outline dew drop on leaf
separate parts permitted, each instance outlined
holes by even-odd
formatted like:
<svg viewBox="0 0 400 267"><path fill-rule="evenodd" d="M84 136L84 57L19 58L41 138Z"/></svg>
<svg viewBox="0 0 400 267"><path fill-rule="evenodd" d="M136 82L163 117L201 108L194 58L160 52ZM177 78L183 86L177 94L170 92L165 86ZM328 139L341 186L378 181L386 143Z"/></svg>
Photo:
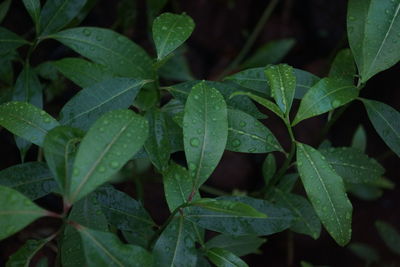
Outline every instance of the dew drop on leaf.
<svg viewBox="0 0 400 267"><path fill-rule="evenodd" d="M192 138L190 141L190 145L194 147L198 147L200 144L200 140L197 138Z"/></svg>

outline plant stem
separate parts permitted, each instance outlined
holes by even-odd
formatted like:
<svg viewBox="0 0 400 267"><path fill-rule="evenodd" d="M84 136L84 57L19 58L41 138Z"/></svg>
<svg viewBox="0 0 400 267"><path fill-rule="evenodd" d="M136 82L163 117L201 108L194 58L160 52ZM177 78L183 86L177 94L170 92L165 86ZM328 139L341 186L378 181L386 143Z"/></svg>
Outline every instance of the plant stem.
<svg viewBox="0 0 400 267"><path fill-rule="evenodd" d="M257 39L257 38L264 26L267 21L271 15L277 4L278 4L279 0L271 0L265 9L261 17L255 27L253 31L247 40L240 52L227 68L220 74L219 78L223 77L238 66L249 52L252 47Z"/></svg>

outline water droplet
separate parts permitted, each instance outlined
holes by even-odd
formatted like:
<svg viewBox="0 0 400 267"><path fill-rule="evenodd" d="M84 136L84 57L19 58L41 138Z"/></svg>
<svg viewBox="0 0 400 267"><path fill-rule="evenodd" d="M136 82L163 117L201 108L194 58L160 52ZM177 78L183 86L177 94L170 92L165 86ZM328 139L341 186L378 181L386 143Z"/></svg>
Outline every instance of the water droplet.
<svg viewBox="0 0 400 267"><path fill-rule="evenodd" d="M78 168L74 168L73 171L73 176L75 176L79 175L80 172Z"/></svg>
<svg viewBox="0 0 400 267"><path fill-rule="evenodd" d="M120 166L119 162L115 161L112 161L110 164L111 168L115 168L114 169L119 167Z"/></svg>
<svg viewBox="0 0 400 267"><path fill-rule="evenodd" d="M49 123L51 121L49 117L46 117L44 120L45 123Z"/></svg>
<svg viewBox="0 0 400 267"><path fill-rule="evenodd" d="M235 147L239 147L241 144L240 140L236 139L235 138L232 142L232 146Z"/></svg>
<svg viewBox="0 0 400 267"><path fill-rule="evenodd" d="M241 121L239 124L240 128L241 126L242 128L246 126L246 122L245 121Z"/></svg>
<svg viewBox="0 0 400 267"><path fill-rule="evenodd" d="M102 173L106 171L106 168L104 166L100 166L98 170L100 171L98 172L102 172Z"/></svg>
<svg viewBox="0 0 400 267"><path fill-rule="evenodd" d="M247 152L250 152L251 153L256 151L256 148L251 148L247 150L249 151Z"/></svg>
<svg viewBox="0 0 400 267"><path fill-rule="evenodd" d="M357 19L353 16L349 16L349 20L351 21L355 21Z"/></svg>
<svg viewBox="0 0 400 267"><path fill-rule="evenodd" d="M215 106L215 110L217 110L217 111L221 109L221 106L217 105Z"/></svg>
<svg viewBox="0 0 400 267"><path fill-rule="evenodd" d="M190 171L191 169L192 171L196 169L196 165L193 163L189 163L189 167L188 165Z"/></svg>
<svg viewBox="0 0 400 267"><path fill-rule="evenodd" d="M194 147L198 147L200 144L200 140L197 138L192 138L190 141L190 145Z"/></svg>
<svg viewBox="0 0 400 267"><path fill-rule="evenodd" d="M99 130L100 132L104 132L104 128L102 127L100 127Z"/></svg>
<svg viewBox="0 0 400 267"><path fill-rule="evenodd" d="M41 116L46 115L46 112L42 110L41 112L40 110L40 115L43 115Z"/></svg>
<svg viewBox="0 0 400 267"><path fill-rule="evenodd" d="M202 133L202 129L197 129L196 132L197 134L201 134Z"/></svg>
<svg viewBox="0 0 400 267"><path fill-rule="evenodd" d="M199 96L198 95L194 95L194 99L198 100L199 98Z"/></svg>
<svg viewBox="0 0 400 267"><path fill-rule="evenodd" d="M102 36L96 36L96 40L98 41L102 41L103 40Z"/></svg>
<svg viewBox="0 0 400 267"><path fill-rule="evenodd" d="M166 26L162 26L162 30L167 30L168 28Z"/></svg>
<svg viewBox="0 0 400 267"><path fill-rule="evenodd" d="M334 100L332 103L332 107L335 108L339 107L341 104L342 103L338 100Z"/></svg>
<svg viewBox="0 0 400 267"><path fill-rule="evenodd" d="M91 31L89 29L85 29L84 28L83 33L85 36L90 36L91 35Z"/></svg>

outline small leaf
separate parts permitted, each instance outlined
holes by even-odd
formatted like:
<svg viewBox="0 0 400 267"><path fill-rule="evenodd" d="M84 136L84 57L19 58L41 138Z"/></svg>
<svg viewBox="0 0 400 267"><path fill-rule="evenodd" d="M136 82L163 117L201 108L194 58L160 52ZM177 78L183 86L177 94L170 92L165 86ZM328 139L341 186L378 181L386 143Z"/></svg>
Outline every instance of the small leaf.
<svg viewBox="0 0 400 267"><path fill-rule="evenodd" d="M218 267L248 267L248 265L242 260L237 256L229 251L219 248L212 248L206 251L207 258Z"/></svg>
<svg viewBox="0 0 400 267"><path fill-rule="evenodd" d="M169 13L163 13L154 20L152 28L153 36L157 52L158 60L160 60L169 54L178 47L185 41L189 38L194 29L195 25L191 17L183 13L181 15Z"/></svg>
<svg viewBox="0 0 400 267"><path fill-rule="evenodd" d="M40 0L23 0L23 3L25 7L32 19L35 25L38 25L39 20L40 16L41 7L40 4Z"/></svg>
<svg viewBox="0 0 400 267"><path fill-rule="evenodd" d="M347 81L352 84L354 80L356 73L356 67L354 61L353 56L350 49L341 49L337 54L331 66L329 73L329 77L338 79L342 79Z"/></svg>
<svg viewBox="0 0 400 267"><path fill-rule="evenodd" d="M6 265L6 267L29 267L32 259L38 251L42 249L47 243L50 239L44 239L40 240L27 240L27 241L17 252L10 256L10 257Z"/></svg>
<svg viewBox="0 0 400 267"><path fill-rule="evenodd" d="M266 153L274 151L284 151L275 137L266 126L253 117L239 110L228 109L228 137L226 147L226 149L237 152L252 153Z"/></svg>
<svg viewBox="0 0 400 267"><path fill-rule="evenodd" d="M353 136L351 144L351 147L358 149L363 152L365 152L367 145L367 136L364 127L360 124L356 130Z"/></svg>
<svg viewBox="0 0 400 267"><path fill-rule="evenodd" d="M105 114L96 121L82 140L74 162L74 167L71 179L70 188L68 199L71 204L95 189L105 182L125 164L142 146L147 138L148 126L146 120L142 117L129 110L115 110Z"/></svg>
<svg viewBox="0 0 400 267"><path fill-rule="evenodd" d="M153 260L151 254L143 248L129 244L124 244L119 240L117 236L111 233L91 229L81 226L80 225L77 229L81 237L86 260L86 265L90 267L105 266L135 266L139 267L146 266L151 266Z"/></svg>
<svg viewBox="0 0 400 267"><path fill-rule="evenodd" d="M185 153L189 168L190 173L194 180L194 188L197 188L207 180L217 165L221 158L224 151L227 140L228 132L228 128L227 109L226 104L221 94L215 89L203 83L201 83L193 87L185 105L183 128L184 143Z"/></svg>
<svg viewBox="0 0 400 267"><path fill-rule="evenodd" d="M4 169L0 171L0 185L6 186L20 192L30 199L33 200L40 198L52 192L57 188L57 184L48 168L45 163L39 162L28 162L26 163L14 165L8 168Z"/></svg>
<svg viewBox="0 0 400 267"><path fill-rule="evenodd" d="M5 54L22 46L27 44L31 44L29 42L21 38L21 37L5 28L1 27L0 28L0 54Z"/></svg>
<svg viewBox="0 0 400 267"><path fill-rule="evenodd" d="M232 236L228 235L220 234L211 239L205 244L207 248L220 248L231 252L238 256L244 256L252 253L256 253L261 245L266 242L266 238L260 238L256 236Z"/></svg>
<svg viewBox="0 0 400 267"><path fill-rule="evenodd" d="M367 111L369 118L375 129L386 144L400 157L400 113L388 105L378 101L363 99L361 99Z"/></svg>
<svg viewBox="0 0 400 267"><path fill-rule="evenodd" d="M172 211L174 210L182 204L186 203L192 191L193 187L193 181L187 169L177 164L172 162L169 167L163 175L163 180L165 195L169 209Z"/></svg>
<svg viewBox="0 0 400 267"><path fill-rule="evenodd" d="M297 143L297 165L301 179L308 197L321 221L329 233L339 245L344 246L350 241L351 233L352 206L346 194L342 178L337 174L333 170L320 152L305 144Z"/></svg>
<svg viewBox="0 0 400 267"><path fill-rule="evenodd" d="M60 124L52 117L44 111L28 103L24 102L16 102L10 102L0 105L0 125L2 126L14 134L27 140L39 146L42 146L43 141L48 131Z"/></svg>
<svg viewBox="0 0 400 267"><path fill-rule="evenodd" d="M40 36L45 36L56 32L60 30L72 21L86 3L87 0L47 0L40 14L40 20L39 24L40 28Z"/></svg>
<svg viewBox="0 0 400 267"><path fill-rule="evenodd" d="M46 135L43 146L45 156L47 164L52 172L53 175L63 193L66 194L69 190L69 184L71 176L72 168L72 164L75 158L78 143L81 141L84 135L84 132L78 129L66 126L60 126L53 129Z"/></svg>
<svg viewBox="0 0 400 267"><path fill-rule="evenodd" d="M0 24L3 21L9 10L10 4L11 4L11 0L4 0L0 5Z"/></svg>
<svg viewBox="0 0 400 267"><path fill-rule="evenodd" d="M0 241L12 235L20 230L32 222L41 217L46 216L47 211L41 208L32 202L26 197L20 193L10 188L0 186L0 203L2 203L0 210Z"/></svg>
<svg viewBox="0 0 400 267"><path fill-rule="evenodd" d="M276 172L277 169L276 162L275 158L273 154L268 154L268 155L265 159L262 166L262 173L264 180L265 185L268 186Z"/></svg>
<svg viewBox="0 0 400 267"><path fill-rule="evenodd" d="M155 259L155 266L165 267L166 266L196 266L197 256L195 245L195 239L190 222L185 220L183 216L178 216L173 218L166 228L161 234L156 243L153 250L153 254Z"/></svg>
<svg viewBox="0 0 400 267"><path fill-rule="evenodd" d="M141 88L145 83L145 81L141 80L126 78L113 78L96 84L80 91L71 99L65 104L60 113L60 123L87 130L95 120L105 113L112 110L127 108L133 104L133 101Z"/></svg>
<svg viewBox="0 0 400 267"><path fill-rule="evenodd" d="M314 210L310 203L302 196L284 192L278 189L275 189L275 198L278 204L282 206L291 210L295 217L294 223L292 225L290 229L295 232L308 235L315 239L319 238L321 230L321 223Z"/></svg>
<svg viewBox="0 0 400 267"><path fill-rule="evenodd" d="M380 258L378 251L376 250L372 247L366 244L362 243L350 243L348 247L352 252L360 258L364 260L368 263L375 262L379 262Z"/></svg>
<svg viewBox="0 0 400 267"><path fill-rule="evenodd" d="M178 48L168 60L168 61L158 69L159 76L165 79L176 81L182 81L195 80L189 66L188 61L185 56L186 49L180 49Z"/></svg>
<svg viewBox="0 0 400 267"><path fill-rule="evenodd" d="M113 78L113 74L111 72L107 71L107 67L99 64L93 63L84 59L80 58L64 58L55 62L50 63L55 66L59 72L72 81L80 87L84 88L92 86L97 83L104 81L108 79Z"/></svg>
<svg viewBox="0 0 400 267"><path fill-rule="evenodd" d="M295 125L301 121L308 118L316 116L337 108L346 104L350 102L355 99L358 95L358 91L355 86L344 80L329 78L324 78L312 87L304 96L300 104L300 106L292 125Z"/></svg>
<svg viewBox="0 0 400 267"><path fill-rule="evenodd" d="M296 86L296 78L294 74L293 69L291 66L284 64L274 66L270 66L265 69L265 74L268 80L271 90L271 94L277 104L283 113L288 114L291 108L292 102L294 97Z"/></svg>
<svg viewBox="0 0 400 267"><path fill-rule="evenodd" d="M380 236L384 241L386 245L390 250L398 255L400 255L400 233L391 225L383 221L376 221L375 224Z"/></svg>

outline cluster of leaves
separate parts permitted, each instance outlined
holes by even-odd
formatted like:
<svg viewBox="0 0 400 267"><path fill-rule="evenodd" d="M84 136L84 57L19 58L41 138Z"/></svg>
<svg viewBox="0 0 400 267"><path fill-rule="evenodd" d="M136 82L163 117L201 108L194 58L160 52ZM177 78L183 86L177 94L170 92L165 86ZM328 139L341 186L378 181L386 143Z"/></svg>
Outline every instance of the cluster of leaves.
<svg viewBox="0 0 400 267"><path fill-rule="evenodd" d="M361 127L355 135L352 147L333 147L326 141L317 149L296 140L293 127L302 121L329 112L328 125L353 101L362 101L376 131L393 151L400 157L400 113L385 103L359 97L362 88L372 76L392 66L400 60L400 0L350 0L348 8L348 33L350 48L340 51L334 61L328 76L322 79L308 72L283 64L265 66L266 52L276 46L270 44L242 64L244 70L224 78L221 82L192 80L180 47L190 36L194 28L194 21L186 14L163 13L152 21L152 34L157 55L154 59L142 48L126 37L112 30L93 27L75 27L85 16L96 1L64 1L48 0L41 8L39 0L22 1L35 25L35 36L31 42L0 26L1 80L11 88L2 95L0 109L0 125L15 135L15 140L23 161L32 144L38 146L45 160L18 164L0 171L0 240L13 235L38 218L46 216L63 219L63 224L59 231L41 240L30 240L10 258L7 266L26 265L40 249L57 237L60 264L68 266L210 266L208 260L218 266L247 266L240 256L255 252L266 241L262 237L288 229L318 239L322 225L339 245L344 246L350 242L353 207L347 194L368 198L394 185L383 177L385 170L378 162L365 154L365 134ZM261 190L244 195L229 195L205 199L199 192L218 164L225 150L244 153L268 153L263 164L264 185ZM139 201L116 189L109 183L128 162L142 158L148 159L162 176L166 200L171 214L163 225L157 225ZM50 100L52 86L56 86L61 75L83 88L63 106L56 119L43 109L43 91ZM30 65L29 58L37 46L49 39L54 39L82 56L44 62L36 67ZM259 121L267 117L256 108L255 102L269 110L285 123L291 139L291 148L286 152L271 131ZM62 215L40 208L34 201L49 194L60 195L65 204ZM399 253L399 236L394 229L379 221L379 228L392 250ZM14 84L12 62L21 58L17 49L27 45L30 49ZM156 17L167 1L149 1L149 18ZM181 165L171 160L171 153L184 150L187 164ZM281 153L287 158L278 170L275 155L270 152ZM294 193L293 188L300 180L307 196ZM205 230L219 232L214 238L205 241ZM162 79L185 82L162 87ZM292 120L293 101L300 101L300 106ZM3 1L0 14L6 14L10 1ZM293 40L281 40L278 45L285 44L289 50ZM365 247L353 245L355 251L363 251ZM164 105L160 97L170 99ZM45 89L42 80L47 80Z"/></svg>

